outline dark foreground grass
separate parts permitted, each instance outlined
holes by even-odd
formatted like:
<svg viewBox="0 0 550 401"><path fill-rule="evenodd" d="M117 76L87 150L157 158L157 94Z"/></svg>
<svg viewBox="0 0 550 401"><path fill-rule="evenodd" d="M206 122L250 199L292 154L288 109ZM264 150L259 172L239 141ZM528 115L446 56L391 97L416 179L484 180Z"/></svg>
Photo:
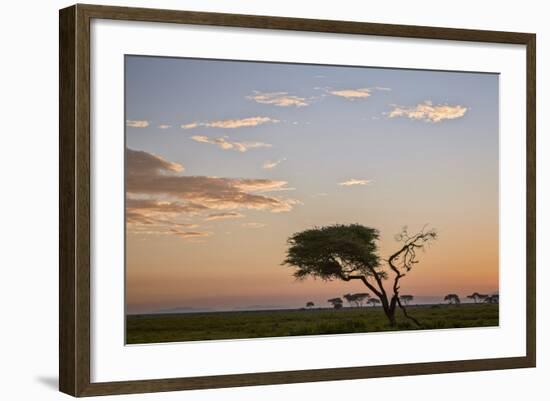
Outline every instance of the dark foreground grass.
<svg viewBox="0 0 550 401"><path fill-rule="evenodd" d="M391 328L387 323L386 318L381 308L345 308L340 310L326 309L301 310L253 311L177 314L135 315L127 315L127 344L135 344L182 341L232 339L348 333L411 330L419 329L397 311L398 322L397 327ZM451 305L438 305L408 306L407 311L422 323L422 329L436 329L499 326L499 312L498 305L480 304L464 304L459 306Z"/></svg>

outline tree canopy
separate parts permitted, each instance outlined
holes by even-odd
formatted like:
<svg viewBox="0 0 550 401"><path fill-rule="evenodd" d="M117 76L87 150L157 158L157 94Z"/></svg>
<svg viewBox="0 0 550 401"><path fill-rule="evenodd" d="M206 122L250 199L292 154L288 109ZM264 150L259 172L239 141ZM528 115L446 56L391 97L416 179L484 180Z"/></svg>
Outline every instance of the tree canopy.
<svg viewBox="0 0 550 401"><path fill-rule="evenodd" d="M373 306L375 306L379 304L380 304L380 300L376 298L370 298L367 302L367 304L369 304Z"/></svg>
<svg viewBox="0 0 550 401"><path fill-rule="evenodd" d="M484 300L485 303L496 304L500 303L499 302L499 294L492 294L494 295L487 296Z"/></svg>
<svg viewBox="0 0 550 401"><path fill-rule="evenodd" d="M377 252L377 241L379 237L378 230L356 224L351 225L336 225L306 230L292 235L288 240L289 247L286 258L283 263L298 268L293 272L294 277L301 279L311 276L325 280L343 279L351 275L358 274L368 276L373 276L374 272L385 277L385 272L378 269L380 261Z"/></svg>
<svg viewBox="0 0 550 401"><path fill-rule="evenodd" d="M402 295L401 294L400 299L403 303L407 305L414 300L414 296L412 295Z"/></svg>
<svg viewBox="0 0 550 401"><path fill-rule="evenodd" d="M349 294L350 293L343 295L343 297L350 305L353 304L358 307L362 306L365 300L369 298L370 298L370 294L366 293L361 293Z"/></svg>
<svg viewBox="0 0 550 401"><path fill-rule="evenodd" d="M471 299L476 303L480 302L481 301L485 301L488 297L489 296L485 294L481 294L477 292L472 293L474 294L468 295L467 294L466 298Z"/></svg>
<svg viewBox="0 0 550 401"><path fill-rule="evenodd" d="M444 301L446 301L450 304L454 304L458 305L461 303L460 300L459 296L456 294L448 294L444 297Z"/></svg>
<svg viewBox="0 0 550 401"><path fill-rule="evenodd" d="M342 308L343 304L343 300L341 298L337 297L337 298L328 299L327 302L331 303L335 309L339 309Z"/></svg>

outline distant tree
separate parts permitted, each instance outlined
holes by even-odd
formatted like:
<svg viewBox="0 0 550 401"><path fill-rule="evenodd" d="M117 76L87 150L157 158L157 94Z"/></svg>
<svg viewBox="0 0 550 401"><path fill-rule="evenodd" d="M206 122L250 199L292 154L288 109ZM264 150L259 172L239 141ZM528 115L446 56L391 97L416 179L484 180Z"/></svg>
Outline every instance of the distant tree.
<svg viewBox="0 0 550 401"><path fill-rule="evenodd" d="M478 294L479 293L475 292L473 294L465 296L467 297L465 298L472 299L477 305L478 301L478 297L477 299Z"/></svg>
<svg viewBox="0 0 550 401"><path fill-rule="evenodd" d="M357 307L361 307L365 301L366 299L370 298L370 294L366 293L361 293L349 294L350 293L343 295L343 298L348 302L350 306L354 305Z"/></svg>
<svg viewBox="0 0 550 401"><path fill-rule="evenodd" d="M326 301L333 305L334 310L335 309L341 309L343 306L343 301L342 299L338 297L339 298L333 298Z"/></svg>
<svg viewBox="0 0 550 401"><path fill-rule="evenodd" d="M485 303L494 304L498 304L499 302L499 294L492 294L494 295L487 296L484 301Z"/></svg>
<svg viewBox="0 0 550 401"><path fill-rule="evenodd" d="M485 294L481 294L477 292L475 292L472 294L467 296L466 298L471 299L475 302L473 303L477 303L485 301L488 297L489 296Z"/></svg>
<svg viewBox="0 0 550 401"><path fill-rule="evenodd" d="M355 299L355 301L358 307L362 307L364 303L370 299L370 294L368 293L356 293L355 295L354 293Z"/></svg>
<svg viewBox="0 0 550 401"><path fill-rule="evenodd" d="M414 297L413 295L401 295L400 298L401 302L406 305L410 305L408 304L413 301Z"/></svg>
<svg viewBox="0 0 550 401"><path fill-rule="evenodd" d="M382 265L377 252L379 235L376 229L356 224L349 225L335 225L311 229L296 233L289 237L287 254L283 264L297 268L292 275L299 279L304 279L309 276L327 281L338 280L348 281L359 280L378 298L391 327L396 325L395 313L397 306L401 309L405 317L413 321L416 325L421 326L415 318L409 315L399 296L400 280L407 275L418 262L418 252L425 249L437 236L434 230L423 230L413 235L409 234L406 227L395 237L401 244L400 248L385 261L387 265ZM389 278L389 272L393 277L392 293L388 293L384 287L383 281Z"/></svg>
<svg viewBox="0 0 550 401"><path fill-rule="evenodd" d="M458 295L456 294L448 294L444 297L444 301L448 302L450 304L460 305L460 299Z"/></svg>
<svg viewBox="0 0 550 401"><path fill-rule="evenodd" d="M374 307L378 305L379 303L380 305L380 300L376 298L370 298L367 302L367 304L369 304L373 306Z"/></svg>
<svg viewBox="0 0 550 401"><path fill-rule="evenodd" d="M348 293L348 294L343 295L343 298L347 301L351 308L354 302L354 298L353 294Z"/></svg>
<svg viewBox="0 0 550 401"><path fill-rule="evenodd" d="M309 300L306 304L306 308L308 308L309 309L314 307L315 306L314 302L310 301Z"/></svg>

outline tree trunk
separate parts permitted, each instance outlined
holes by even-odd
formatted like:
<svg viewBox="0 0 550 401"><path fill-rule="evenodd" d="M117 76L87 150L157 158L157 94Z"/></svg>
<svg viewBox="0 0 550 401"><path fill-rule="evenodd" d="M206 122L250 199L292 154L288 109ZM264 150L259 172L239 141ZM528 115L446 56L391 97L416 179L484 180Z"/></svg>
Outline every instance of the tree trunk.
<svg viewBox="0 0 550 401"><path fill-rule="evenodd" d="M394 305L390 305L387 300L388 299L381 298L382 307L391 327L396 327L395 309Z"/></svg>
<svg viewBox="0 0 550 401"><path fill-rule="evenodd" d="M389 323L391 327L395 327L396 325L395 310L391 311L389 309L386 313L386 315L389 321Z"/></svg>

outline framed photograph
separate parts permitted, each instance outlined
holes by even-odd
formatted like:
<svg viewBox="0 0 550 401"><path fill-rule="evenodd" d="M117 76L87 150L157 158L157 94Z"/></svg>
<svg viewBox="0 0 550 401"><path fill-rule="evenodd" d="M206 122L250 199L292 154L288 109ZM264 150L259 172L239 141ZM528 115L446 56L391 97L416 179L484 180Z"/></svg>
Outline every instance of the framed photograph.
<svg viewBox="0 0 550 401"><path fill-rule="evenodd" d="M85 396L535 367L535 34L131 8L77 5L60 10L60 391L75 396Z"/></svg>

